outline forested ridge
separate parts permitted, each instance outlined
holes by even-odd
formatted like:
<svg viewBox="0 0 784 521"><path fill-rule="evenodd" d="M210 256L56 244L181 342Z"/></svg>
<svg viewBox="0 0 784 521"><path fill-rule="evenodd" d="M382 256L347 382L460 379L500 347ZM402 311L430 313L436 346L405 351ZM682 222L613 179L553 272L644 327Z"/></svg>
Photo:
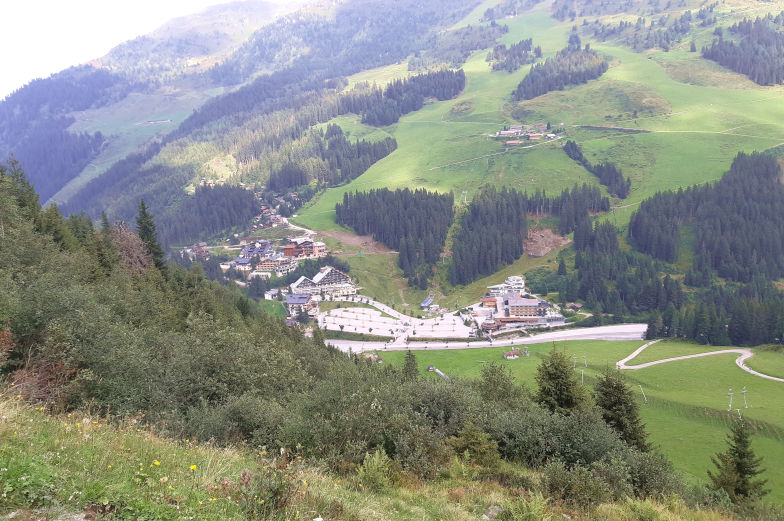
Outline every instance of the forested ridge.
<svg viewBox="0 0 784 521"><path fill-rule="evenodd" d="M745 18L728 28L729 32L740 37L740 41L736 43L732 40L723 38L723 32L718 28L718 37L710 45L702 49L703 56L748 77L753 81L761 85L781 84L784 80L784 12L774 16L770 13L764 17L758 17L753 21Z"/></svg>
<svg viewBox="0 0 784 521"><path fill-rule="evenodd" d="M411 285L418 284L422 289L426 288L430 269L438 261L443 250L448 231L453 219L454 197L452 193L440 194L422 189L418 190L400 189L393 191L386 189L379 189L366 192L345 193L342 203L336 205L336 223L351 227L359 235L372 234L374 239L399 252L398 261L400 267Z"/></svg>
<svg viewBox="0 0 784 521"><path fill-rule="evenodd" d="M562 90L569 85L578 85L599 77L607 71L608 65L605 59L599 56L589 48L581 49L581 40L574 30L570 35L568 46L557 53L555 57L546 59L544 63L532 65L529 72L518 85L513 94L513 98L518 101L531 99L554 90Z"/></svg>
<svg viewBox="0 0 784 521"><path fill-rule="evenodd" d="M29 178L44 199L48 198L74 177L80 173L102 148L105 138L101 133L72 132L67 130L75 121L70 112L100 107L124 97L129 87L120 76L88 66L69 68L46 79L36 79L13 93L0 102L0 158L12 154L26 166Z"/></svg>

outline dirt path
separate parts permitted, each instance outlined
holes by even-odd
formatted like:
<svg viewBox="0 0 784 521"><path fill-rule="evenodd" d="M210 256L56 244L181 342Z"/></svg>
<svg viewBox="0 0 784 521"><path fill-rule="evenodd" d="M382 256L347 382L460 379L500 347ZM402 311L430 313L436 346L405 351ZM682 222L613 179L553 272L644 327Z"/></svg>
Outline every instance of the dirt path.
<svg viewBox="0 0 784 521"><path fill-rule="evenodd" d="M627 362L632 360L648 347L660 341L661 340L655 340L645 344L617 363L616 367L621 370L636 370L664 363L715 355L735 353L739 355L735 361L736 365L743 370L753 375L767 379L784 383L784 379L764 374L754 370L745 365L745 361L753 356L752 350L747 348L739 348L722 350L668 358L645 363L637 365L627 365Z"/></svg>

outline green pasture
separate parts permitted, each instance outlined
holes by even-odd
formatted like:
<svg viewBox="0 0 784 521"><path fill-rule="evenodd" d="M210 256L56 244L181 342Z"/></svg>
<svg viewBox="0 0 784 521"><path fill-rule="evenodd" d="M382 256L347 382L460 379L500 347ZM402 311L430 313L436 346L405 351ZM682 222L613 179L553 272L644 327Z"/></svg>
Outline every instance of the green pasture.
<svg viewBox="0 0 784 521"><path fill-rule="evenodd" d="M269 315L284 318L288 315L282 303L276 300L269 301L269 300L260 299L255 302L258 308Z"/></svg>
<svg viewBox="0 0 784 521"><path fill-rule="evenodd" d="M706 481L711 456L725 448L725 438L732 415L737 415L736 407L740 407L742 415L755 427L754 448L767 470L765 477L771 490L771 500L784 500L784 468L775 464L784 457L784 416L781 412L781 405L784 401L784 384L760 378L742 371L734 363L736 353L666 363L639 370L623 372L628 382L636 391L641 384L648 399L648 404L644 405L640 394L641 413L652 441L690 479ZM518 382L535 389L535 371L542 358L552 349L552 344L530 344L531 357L509 361L503 360L503 353L511 347L422 351L415 352L421 372L425 374L430 363L451 377L477 378L484 364L493 362L509 367ZM644 342L569 341L556 343L557 349L565 349L570 357L577 356L576 371L584 371L586 385L592 385L597 374L632 352ZM703 346L673 341L663 343L659 349L640 357L639 361L652 361L658 353L663 358L699 352ZM784 354L764 351L757 359L755 368L761 371L776 372L767 365L771 360L783 367ZM748 391L747 397L750 408L744 409L742 395L736 394L731 415L727 410L729 388L739 391L745 386ZM381 352L385 363L402 367L405 351ZM587 369L584 365L583 354L587 357ZM705 348L718 351L722 347Z"/></svg>
<svg viewBox="0 0 784 521"><path fill-rule="evenodd" d="M745 364L749 367L764 374L780 378L784 378L784 351L767 350L762 348L755 348L753 357L746 360Z"/></svg>
<svg viewBox="0 0 784 521"><path fill-rule="evenodd" d="M663 340L648 347L633 359L626 363L632 366L663 359L683 356L715 351L721 349L714 346L676 340Z"/></svg>
<svg viewBox="0 0 784 521"><path fill-rule="evenodd" d="M171 132L199 106L215 93L184 89L176 94L157 92L147 94L133 93L117 103L100 108L72 113L75 120L68 131L93 133L99 131L107 138L107 144L99 154L77 177L73 179L51 198L52 201L64 202L74 195L90 181L106 172L113 164L134 152L141 146L152 138ZM140 123L158 120L172 120L168 122L152 125L145 125Z"/></svg>
<svg viewBox="0 0 784 521"><path fill-rule="evenodd" d="M360 256L350 256L342 259L349 263L351 277L357 281L361 293L386 304L401 312L408 314L419 314L419 303L428 296L428 292L409 287L397 262L397 255L373 254L367 254Z"/></svg>
<svg viewBox="0 0 784 521"><path fill-rule="evenodd" d="M611 68L601 79L518 103L511 103L510 94L529 67L513 73L491 72L485 60L486 51L478 51L466 62L467 88L457 99L433 103L384 130L398 139L399 149L347 186L331 189L300 213L297 221L312 228L333 229L335 205L346 191L380 188L421 187L441 191L453 190L459 198L465 190L468 197L484 185L511 186L524 190L546 189L553 194L576 183L597 181L563 155L558 142L505 152L501 143L486 137L505 124L550 122L556 126L563 121L564 137L580 142L591 161L615 161L633 181L632 195L624 201L617 201L611 218L622 229L639 202L659 191L712 181L722 176L738 151L764 150L784 143L783 87L761 87L688 51L637 53L627 48L606 43L590 42L593 48L611 58ZM554 21L544 10L537 9L516 18L503 21L511 29L501 40L509 44L531 36L548 57L564 46L571 24ZM585 130L580 125L631 128L648 132L633 135L619 130ZM484 4L464 21L474 24L485 8ZM395 70L387 68L381 77Z"/></svg>

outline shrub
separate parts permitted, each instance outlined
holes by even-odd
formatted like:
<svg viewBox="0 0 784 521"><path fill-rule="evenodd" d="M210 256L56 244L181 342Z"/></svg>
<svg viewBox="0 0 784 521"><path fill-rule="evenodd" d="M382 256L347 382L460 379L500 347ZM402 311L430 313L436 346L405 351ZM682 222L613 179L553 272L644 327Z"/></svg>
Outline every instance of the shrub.
<svg viewBox="0 0 784 521"><path fill-rule="evenodd" d="M543 496L540 492L538 492L528 500L524 498L520 498L501 512L497 517L498 521L549 521L553 517L545 511L549 500Z"/></svg>
<svg viewBox="0 0 784 521"><path fill-rule="evenodd" d="M630 481L635 494L641 498L661 496L682 490L682 483L674 471L671 464L667 458L660 454L629 450L624 453L630 476Z"/></svg>
<svg viewBox="0 0 784 521"><path fill-rule="evenodd" d="M579 466L570 470L560 461L554 461L545 466L542 479L542 485L548 495L575 506L586 507L592 504L608 501L612 495L608 485L596 477L587 468Z"/></svg>
<svg viewBox="0 0 784 521"><path fill-rule="evenodd" d="M362 464L358 469L356 478L358 487L371 490L381 490L390 486L391 480L391 464L392 462L383 449L379 448L373 454L367 453Z"/></svg>
<svg viewBox="0 0 784 521"><path fill-rule="evenodd" d="M498 444L492 437L470 422L463 429L457 437L451 437L446 440L447 445L453 449L456 453L461 454L467 453L470 457L471 461L482 466L493 467L499 463Z"/></svg>

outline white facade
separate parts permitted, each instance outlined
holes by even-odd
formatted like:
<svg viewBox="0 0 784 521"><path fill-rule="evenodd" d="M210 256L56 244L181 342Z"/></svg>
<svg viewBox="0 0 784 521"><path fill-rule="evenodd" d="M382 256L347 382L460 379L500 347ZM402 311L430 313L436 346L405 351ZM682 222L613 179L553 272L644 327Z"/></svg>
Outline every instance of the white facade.
<svg viewBox="0 0 784 521"><path fill-rule="evenodd" d="M521 295L525 293L525 284L523 276L509 276L504 283L490 286L487 287L488 291L491 296L499 297L509 293L517 293Z"/></svg>

